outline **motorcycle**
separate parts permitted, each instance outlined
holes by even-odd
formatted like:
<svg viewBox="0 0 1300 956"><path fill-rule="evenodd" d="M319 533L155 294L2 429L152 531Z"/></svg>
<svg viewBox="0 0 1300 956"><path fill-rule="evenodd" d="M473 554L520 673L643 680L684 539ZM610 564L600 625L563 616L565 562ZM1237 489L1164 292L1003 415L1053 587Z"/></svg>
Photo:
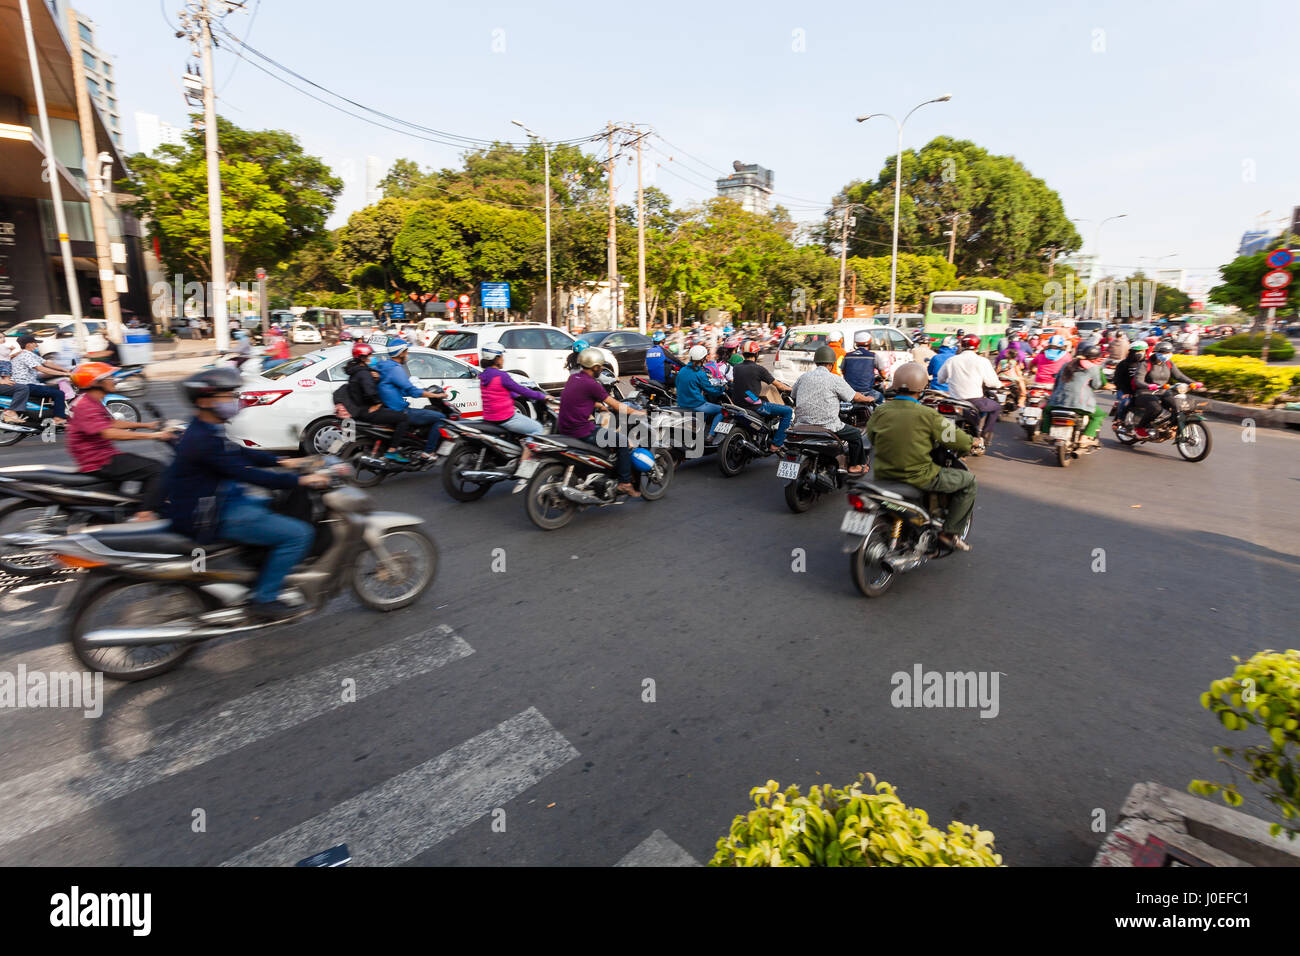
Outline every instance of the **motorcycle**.
<svg viewBox="0 0 1300 956"><path fill-rule="evenodd" d="M990 396L999 402L1002 414L1007 414L1019 408L1019 401L1021 386L1019 381L1008 375L999 372L998 376L1000 387L996 390L985 390L993 392Z"/></svg>
<svg viewBox="0 0 1300 956"><path fill-rule="evenodd" d="M1025 406L1021 408L1017 420L1024 429L1027 441L1035 441L1042 418L1043 410L1054 387L1051 383L1037 383L1031 382L1028 386Z"/></svg>
<svg viewBox="0 0 1300 956"><path fill-rule="evenodd" d="M249 617L244 599L258 575L265 549L223 542L200 548L193 540L171 531L169 523L158 521L92 527L65 535L10 535L24 544L56 556L64 566L88 569L70 603L66 629L74 652L84 666L116 680L133 681L155 676L176 667L201 642L226 635L263 629L278 624ZM436 577L438 556L435 542L419 527L424 520L408 514L375 511L371 498L346 482L347 465L317 458L309 466L332 479L327 490L305 492L316 534L309 555L286 577L280 599L299 609L289 622L320 611L346 582L365 607L387 612L408 606L422 595Z"/></svg>
<svg viewBox="0 0 1300 956"><path fill-rule="evenodd" d="M954 423L955 427L964 432L973 440L981 437L980 429L983 413L968 401L956 398L947 393L928 389L920 398L920 402L935 409L942 417ZM982 445L969 452L974 458L985 453Z"/></svg>
<svg viewBox="0 0 1300 956"><path fill-rule="evenodd" d="M33 396L22 410L16 410L25 417L23 422L7 422L0 418L0 448L14 445L29 435L48 434L52 437L67 426L61 425L52 425L53 399ZM133 400L120 392L114 391L105 397L104 405L116 420L143 421L139 408ZM0 413L11 408L12 395L0 396Z"/></svg>
<svg viewBox="0 0 1300 956"><path fill-rule="evenodd" d="M535 526L543 530L555 530L568 524L580 509L593 506L602 507L620 503L630 496L617 489L616 448L596 445L564 434L523 436L524 453L514 475L519 481L515 491L524 490L526 513ZM654 501L664 496L673 476L674 460L669 448L657 448L653 451L639 447L632 452L633 478L645 500Z"/></svg>
<svg viewBox="0 0 1300 956"><path fill-rule="evenodd" d="M1047 436L1049 442L1055 446L1058 463L1061 467L1068 467L1074 459L1095 453L1100 448L1099 444L1082 445L1081 440L1091 414L1084 410L1061 407L1051 409L1050 429Z"/></svg>
<svg viewBox="0 0 1300 956"><path fill-rule="evenodd" d="M1188 394L1191 388L1185 383L1178 383L1174 386L1166 386L1152 393L1158 397L1168 398L1175 408L1173 412L1162 404L1160 412L1146 429L1147 437L1140 437L1131 423L1134 412L1131 404L1122 418L1118 417L1111 420L1115 438L1124 446L1134 446L1145 442L1160 443L1173 439L1180 455L1189 462L1200 462L1210 455L1212 441L1203 414L1209 403Z"/></svg>
<svg viewBox="0 0 1300 956"><path fill-rule="evenodd" d="M934 559L945 557L954 551L940 541L948 500L948 495L920 489L906 483L869 478L856 482L847 497L851 508L845 515L840 528L845 536L842 550L850 555L850 575L862 595L873 598L885 594L898 575L914 570ZM941 445L931 455L939 466L968 470L959 457ZM973 511L959 534L963 539L968 537L973 519Z"/></svg>
<svg viewBox="0 0 1300 956"><path fill-rule="evenodd" d="M477 501L496 484L514 478L524 452L522 436L498 425L477 420L469 421L445 422L441 431L444 441L437 451L443 463L441 473L444 490L455 500L465 502Z"/></svg>
<svg viewBox="0 0 1300 956"><path fill-rule="evenodd" d="M374 487L392 475L425 472L432 470L441 456L426 457L424 453L431 425L411 426L401 442L394 447L389 448L394 432L394 426L376 424L353 418L339 419L338 431L346 438L336 443L333 453L351 466L354 472L352 480L355 485L365 488ZM454 407L439 399L430 399L429 407L445 413L448 422L459 418L460 414ZM398 454L403 460L386 457L389 450ZM446 444L445 440L439 447L439 453Z"/></svg>
<svg viewBox="0 0 1300 956"><path fill-rule="evenodd" d="M733 477L739 474L750 461L776 454L771 449L773 438L780 424L780 417L775 415L764 415L756 409L732 404L723 404L723 418L714 429L714 436L721 436L717 449L719 469L724 477ZM782 392L786 405L792 405L788 392Z"/></svg>
<svg viewBox="0 0 1300 956"><path fill-rule="evenodd" d="M632 380L634 393L623 401L645 411L651 432L656 438L654 445L669 450L675 466L681 464L691 451L699 449L698 457L718 451L723 432L717 430L705 436L700 436L700 430L706 426L699 413L676 405L675 391L660 383L635 376Z"/></svg>
<svg viewBox="0 0 1300 956"><path fill-rule="evenodd" d="M793 513L803 513L809 510L822 494L843 489L847 479L847 443L830 429L818 425L796 424L787 431L784 456L778 464L777 477L786 481L784 492L787 505ZM874 406L851 402L841 402L839 417L842 422L860 429L865 427Z"/></svg>

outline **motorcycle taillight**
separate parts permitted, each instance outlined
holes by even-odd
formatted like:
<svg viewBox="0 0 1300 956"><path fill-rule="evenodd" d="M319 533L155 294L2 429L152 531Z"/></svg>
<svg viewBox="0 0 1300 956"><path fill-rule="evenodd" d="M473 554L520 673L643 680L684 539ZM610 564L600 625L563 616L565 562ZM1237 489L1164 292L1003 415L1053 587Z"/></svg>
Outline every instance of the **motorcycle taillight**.
<svg viewBox="0 0 1300 956"><path fill-rule="evenodd" d="M861 496L855 493L851 493L847 496L850 505L856 510L859 511L865 510L865 503L861 497Z"/></svg>
<svg viewBox="0 0 1300 956"><path fill-rule="evenodd" d="M445 429L440 428L439 433L442 438L449 440L454 440L457 436L456 434Z"/></svg>
<svg viewBox="0 0 1300 956"><path fill-rule="evenodd" d="M941 403L937 406L939 412L942 414L956 414L957 408L951 404Z"/></svg>

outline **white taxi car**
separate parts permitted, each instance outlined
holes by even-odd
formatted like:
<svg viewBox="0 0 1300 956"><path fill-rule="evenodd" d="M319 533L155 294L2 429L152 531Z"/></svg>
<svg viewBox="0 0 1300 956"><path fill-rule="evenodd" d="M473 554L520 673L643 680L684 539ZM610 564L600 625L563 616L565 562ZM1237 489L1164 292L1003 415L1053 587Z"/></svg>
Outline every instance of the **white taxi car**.
<svg viewBox="0 0 1300 956"><path fill-rule="evenodd" d="M344 368L351 356L351 343L313 351L260 372L245 371L240 392L242 411L227 425L227 436L242 446L275 451L301 449L309 454L327 454L341 436L334 414L333 392L348 379ZM413 383L423 387L440 387L450 394L450 403L467 418L480 417L482 410L478 370L463 362L421 347L412 347L406 364ZM428 405L426 398L410 399L413 408Z"/></svg>
<svg viewBox="0 0 1300 956"><path fill-rule="evenodd" d="M306 322L298 322L292 326L291 339L294 344L320 344L322 340L321 333L318 327L312 323Z"/></svg>

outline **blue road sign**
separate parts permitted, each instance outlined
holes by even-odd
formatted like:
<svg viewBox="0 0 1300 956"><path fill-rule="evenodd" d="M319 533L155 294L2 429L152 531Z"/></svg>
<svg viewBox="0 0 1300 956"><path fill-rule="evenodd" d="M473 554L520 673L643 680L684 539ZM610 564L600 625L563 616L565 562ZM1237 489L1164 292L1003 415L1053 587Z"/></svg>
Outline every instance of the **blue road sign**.
<svg viewBox="0 0 1300 956"><path fill-rule="evenodd" d="M391 307L392 318L396 321L402 321L405 317L405 303L394 303Z"/></svg>
<svg viewBox="0 0 1300 956"><path fill-rule="evenodd" d="M497 308L508 309L510 305L510 288L509 283L486 283L481 284L481 303L483 308Z"/></svg>
<svg viewBox="0 0 1300 956"><path fill-rule="evenodd" d="M1284 268L1292 263L1294 257L1289 249L1278 249L1271 252L1266 258L1267 263L1271 266L1276 269Z"/></svg>

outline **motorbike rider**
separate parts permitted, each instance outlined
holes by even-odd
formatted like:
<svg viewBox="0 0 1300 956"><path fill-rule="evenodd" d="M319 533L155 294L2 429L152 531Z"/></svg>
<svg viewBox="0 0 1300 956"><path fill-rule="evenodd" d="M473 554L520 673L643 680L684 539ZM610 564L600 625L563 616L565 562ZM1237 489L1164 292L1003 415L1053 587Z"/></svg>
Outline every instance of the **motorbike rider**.
<svg viewBox="0 0 1300 956"><path fill-rule="evenodd" d="M1184 383L1198 389L1202 383L1194 381L1176 367L1172 359L1174 347L1170 342L1160 342L1155 348L1150 360L1136 367L1134 375L1133 403L1140 416L1133 427L1138 438L1147 438L1147 427L1158 414L1162 406L1172 412L1176 411L1172 398L1167 394L1154 394L1171 381Z"/></svg>
<svg viewBox="0 0 1300 956"><path fill-rule="evenodd" d="M912 339L912 347L910 351L912 360L924 366L928 366L929 361L937 354L930 346L929 335L922 330L917 330Z"/></svg>
<svg viewBox="0 0 1300 956"><path fill-rule="evenodd" d="M866 456L862 433L857 427L845 424L839 419L840 402L847 401L874 404L874 398L857 392L841 377L834 374L836 356L830 346L817 347L813 357L814 369L803 373L796 381L791 393L795 403L795 423L822 427L834 432L848 444L848 475L861 475L867 471Z"/></svg>
<svg viewBox="0 0 1300 956"><path fill-rule="evenodd" d="M433 408L411 408L407 403L408 398L424 398L444 401L450 396L440 388L423 389L411 382L407 366L410 344L403 338L389 338L387 345L387 358L381 358L374 366L378 373L377 390L385 408L405 414L408 422L415 427L429 426L423 458L436 457L435 450L440 440L439 426L447 419L446 414Z"/></svg>
<svg viewBox="0 0 1300 956"><path fill-rule="evenodd" d="M578 338L572 345L570 354L566 358L566 370L572 373L580 370L580 366L578 360L579 355L590 346L585 339Z"/></svg>
<svg viewBox="0 0 1300 956"><path fill-rule="evenodd" d="M707 425L706 436L711 434L714 427L721 418L723 411L721 405L709 399L720 396L719 390L711 383L711 376L705 365L705 361L708 357L708 350L701 344L692 347L688 354L689 363L678 371L676 379L676 399L678 407L690 410L699 414L710 416Z"/></svg>
<svg viewBox="0 0 1300 956"><path fill-rule="evenodd" d="M667 384L665 364L666 360L666 351L664 347L665 334L661 331L655 331L652 336L652 345L646 350L645 360L648 378L662 384Z"/></svg>
<svg viewBox="0 0 1300 956"><path fill-rule="evenodd" d="M497 343L486 343L481 349L483 371L479 379L481 390L483 413L483 421L497 425L517 434L528 435L541 433L544 427L541 423L517 410L514 401L515 396L526 400L545 402L548 397L546 393L525 387L514 380L511 375L503 370L505 350Z"/></svg>
<svg viewBox="0 0 1300 956"><path fill-rule="evenodd" d="M81 473L96 475L119 486L126 481L140 481L138 520L155 519L164 465L149 457L116 451L113 441L146 440L170 440L175 437L171 432L159 430L160 421L138 422L115 419L103 404L117 369L105 363L91 362L78 365L71 374L71 382L81 393L72 406L73 416L67 428L67 448Z"/></svg>
<svg viewBox="0 0 1300 956"><path fill-rule="evenodd" d="M245 494L244 483L271 489L320 488L329 485L325 475L305 475L265 470L275 465L298 466L304 459L280 459L270 453L237 445L226 437L225 424L239 412L240 373L231 367L203 369L182 382L180 388L197 413L177 443L175 457L163 480L163 513L178 533L192 537L200 545L226 540L267 548L269 552L249 596L248 614L258 620L283 620L296 612L277 598L286 575L306 555L314 539L314 529L306 522L273 511L266 500Z"/></svg>
<svg viewBox="0 0 1300 956"><path fill-rule="evenodd" d="M1034 372L1033 384L1037 386L1054 385L1057 374L1070 359L1067 340L1064 335L1058 333L1051 336L1045 349L1031 359L1030 365Z"/></svg>
<svg viewBox="0 0 1300 956"><path fill-rule="evenodd" d="M67 424L64 392L56 386L42 384L40 375L67 376L71 370L43 360L37 351L38 339L31 335L21 335L17 340L20 351L11 358L11 376L15 386L27 386L29 393L39 398L50 398L53 404L53 413L51 420L57 425ZM15 407L16 403L11 403L11 409Z"/></svg>
<svg viewBox="0 0 1300 956"><path fill-rule="evenodd" d="M378 388L379 374L376 367L381 359L369 343L357 341L352 348L352 357L343 368L349 379L341 391L348 399L346 406L349 413L360 421L394 428L386 453L387 458L405 463L410 461L395 451L404 440L410 423L407 413L386 407Z"/></svg>
<svg viewBox="0 0 1300 956"><path fill-rule="evenodd" d="M263 370L267 369L275 365L289 360L291 356L289 344L280 326L272 325L268 330L266 341L265 356L263 362Z"/></svg>
<svg viewBox="0 0 1300 956"><path fill-rule="evenodd" d="M1031 355L1027 345L1025 332L1021 331L1012 334L1007 345L998 353L996 369L999 376L1004 376L1013 383L1017 407L1023 408L1027 397L1027 386L1026 371Z"/></svg>
<svg viewBox="0 0 1300 956"><path fill-rule="evenodd" d="M854 333L854 350L846 355L841 362L841 372L847 383L858 393L872 396L878 403L884 401L884 395L876 386L878 378L884 378L884 369L880 367L876 353L871 349L872 336L870 331L863 329Z"/></svg>
<svg viewBox="0 0 1300 956"><path fill-rule="evenodd" d="M1148 347L1145 341L1139 339L1132 344L1127 354L1115 367L1113 371L1116 399L1112 414L1122 422L1131 404L1134 391L1133 381L1136 370L1144 363Z"/></svg>
<svg viewBox="0 0 1300 956"><path fill-rule="evenodd" d="M1113 335L1108 342L1108 357L1112 360L1121 361L1129 355L1130 342L1125 332L1121 329L1116 329Z"/></svg>
<svg viewBox="0 0 1300 956"><path fill-rule="evenodd" d="M927 374L932 381L936 379L943 365L956 355L958 340L953 336L948 336L943 339L940 347L930 360L926 368Z"/></svg>
<svg viewBox="0 0 1300 956"><path fill-rule="evenodd" d="M1100 345L1085 346L1057 375L1055 387L1045 406L1040 425L1040 432L1046 434L1050 432L1052 408L1063 408L1089 412L1089 421L1080 439L1080 446L1100 446L1097 436L1105 417L1105 412L1098 407L1094 391L1103 388L1106 383Z"/></svg>
<svg viewBox="0 0 1300 956"><path fill-rule="evenodd" d="M827 335L827 345L831 348L835 355L835 364L832 370L835 374L842 374L841 371L842 362L846 354L843 344L843 333L833 328Z"/></svg>
<svg viewBox="0 0 1300 956"><path fill-rule="evenodd" d="M949 495L948 509L940 541L953 550L970 551L970 546L959 535L974 507L976 491L976 477L967 470L939 467L931 456L934 445L941 444L960 454L967 453L980 442L958 429L934 409L919 402L917 398L927 387L930 378L920 363L905 363L894 370L893 385L896 395L873 413L867 424L867 435L873 446L875 475L882 479L901 481L921 489Z"/></svg>
<svg viewBox="0 0 1300 956"><path fill-rule="evenodd" d="M980 433L986 445L991 444L994 427L1002 407L996 400L984 396L984 388L998 389L1000 382L991 362L979 353L980 337L969 333L960 339L961 352L945 363L938 372L937 383L948 386L948 392L956 398L966 401L983 413L980 428Z"/></svg>
<svg viewBox="0 0 1300 956"><path fill-rule="evenodd" d="M786 433L793 419L794 409L786 404L762 401L762 384L770 385L779 391L790 392L790 387L776 380L769 369L760 364L757 360L761 347L757 341L749 341L743 347L743 362L734 369L730 390L732 399L735 404L752 409L765 416L779 416L780 422L771 442L771 450L778 453L782 450ZM757 404L748 397L752 394L759 400Z"/></svg>
<svg viewBox="0 0 1300 956"><path fill-rule="evenodd" d="M593 443L599 428L591 417L597 407L616 413L627 415L645 413L613 398L598 380L604 365L604 356L596 348L586 348L576 358L581 369L567 380L561 394L555 432ZM633 497L641 497L640 491L632 484L631 465L631 450L626 440L617 444L617 457L618 491Z"/></svg>

